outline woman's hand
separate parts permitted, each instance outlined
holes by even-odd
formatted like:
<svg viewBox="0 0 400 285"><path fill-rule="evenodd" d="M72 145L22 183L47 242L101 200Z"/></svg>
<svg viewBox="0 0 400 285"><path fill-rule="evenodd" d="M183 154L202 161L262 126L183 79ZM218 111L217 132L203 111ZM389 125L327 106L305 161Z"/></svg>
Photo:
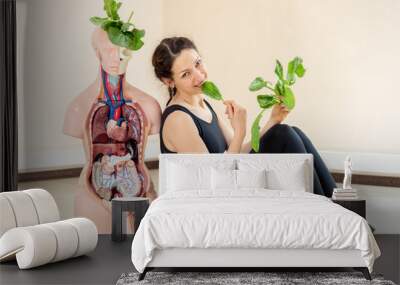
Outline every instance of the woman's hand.
<svg viewBox="0 0 400 285"><path fill-rule="evenodd" d="M227 114L230 121L232 127L234 131L234 135L244 138L246 133L247 112L245 108L239 105L232 100L226 100L222 103L227 106L226 107L225 114Z"/></svg>
<svg viewBox="0 0 400 285"><path fill-rule="evenodd" d="M277 104L273 106L270 116L270 121L275 124L279 124L280 123L286 118L290 111L284 104Z"/></svg>

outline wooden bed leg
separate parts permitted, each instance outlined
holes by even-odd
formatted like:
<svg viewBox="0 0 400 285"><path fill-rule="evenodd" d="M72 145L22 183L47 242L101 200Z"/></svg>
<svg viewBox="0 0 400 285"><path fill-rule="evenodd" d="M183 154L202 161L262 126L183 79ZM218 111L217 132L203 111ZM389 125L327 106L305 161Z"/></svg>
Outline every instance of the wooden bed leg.
<svg viewBox="0 0 400 285"><path fill-rule="evenodd" d="M146 274L148 270L147 267L146 267L143 272L139 274L138 281L142 281L145 277Z"/></svg>
<svg viewBox="0 0 400 285"><path fill-rule="evenodd" d="M358 267L353 269L356 269L354 270L360 271L362 272L366 280L372 280L371 276L367 267Z"/></svg>

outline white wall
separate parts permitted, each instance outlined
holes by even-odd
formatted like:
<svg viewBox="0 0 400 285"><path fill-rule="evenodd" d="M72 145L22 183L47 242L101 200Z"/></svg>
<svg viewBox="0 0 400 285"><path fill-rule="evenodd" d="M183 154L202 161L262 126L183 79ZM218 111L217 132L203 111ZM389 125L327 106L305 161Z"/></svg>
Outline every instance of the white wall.
<svg viewBox="0 0 400 285"><path fill-rule="evenodd" d="M98 71L98 63L90 44L91 34L95 26L88 21L91 16L100 16L104 15L102 0L87 0L83 1L75 0L17 0L18 58L18 92L19 114L19 169L47 168L80 164L84 162L83 148L80 140L67 136L62 133L63 120L66 107L70 101L94 81ZM162 36L162 0L151 0L141 1L134 1L123 1L120 14L123 19L127 19L131 10L135 11L134 20L138 27L146 29L145 44L141 51L135 52L128 69L127 76L128 81L161 101L160 96L164 90L153 75L151 64L151 54ZM153 137L150 141L149 154L154 156L153 152L159 148Z"/></svg>

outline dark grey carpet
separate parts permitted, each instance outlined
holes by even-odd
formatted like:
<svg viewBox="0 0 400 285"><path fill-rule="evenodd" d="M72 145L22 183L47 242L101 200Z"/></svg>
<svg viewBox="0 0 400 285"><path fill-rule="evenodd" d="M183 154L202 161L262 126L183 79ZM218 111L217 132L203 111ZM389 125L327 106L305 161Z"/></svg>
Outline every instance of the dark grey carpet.
<svg viewBox="0 0 400 285"><path fill-rule="evenodd" d="M309 284L319 284L336 285L357 284L396 285L392 281L384 280L381 275L372 275L373 281L366 280L361 273L357 272L148 272L144 280L138 282L138 273L134 273L122 274L116 285L129 285L138 284L142 285L149 284L155 284L159 285L168 284L174 285L195 284L221 284L225 285L240 284L240 285L247 284L288 285Z"/></svg>

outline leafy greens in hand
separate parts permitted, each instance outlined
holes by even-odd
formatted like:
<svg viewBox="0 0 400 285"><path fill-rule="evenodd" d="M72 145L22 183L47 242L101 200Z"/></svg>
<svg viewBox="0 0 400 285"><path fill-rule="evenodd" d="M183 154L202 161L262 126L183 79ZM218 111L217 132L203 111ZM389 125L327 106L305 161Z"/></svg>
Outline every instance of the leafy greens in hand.
<svg viewBox="0 0 400 285"><path fill-rule="evenodd" d="M259 151L260 128L259 124L263 114L266 109L270 108L276 104L283 104L290 110L295 107L295 99L294 94L291 88L296 81L296 76L300 78L304 76L306 70L304 69L301 57L296 57L288 63L286 78L284 76L284 71L282 65L279 60L276 61L275 72L277 80L274 86L270 81L266 81L261 77L257 77L250 83L249 90L254 92L266 88L269 93L257 95L257 100L260 107L262 109L252 124L251 133L251 142L253 150L257 152Z"/></svg>

